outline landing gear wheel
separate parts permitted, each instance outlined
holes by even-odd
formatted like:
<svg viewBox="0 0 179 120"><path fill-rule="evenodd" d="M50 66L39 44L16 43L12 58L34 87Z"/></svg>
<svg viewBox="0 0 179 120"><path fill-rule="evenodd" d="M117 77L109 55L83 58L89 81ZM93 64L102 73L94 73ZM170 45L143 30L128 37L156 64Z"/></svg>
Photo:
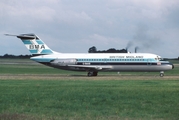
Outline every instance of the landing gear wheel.
<svg viewBox="0 0 179 120"><path fill-rule="evenodd" d="M97 76L98 74L98 72L88 72L88 76L90 77L93 76Z"/></svg>
<svg viewBox="0 0 179 120"><path fill-rule="evenodd" d="M160 73L160 77L163 77L164 75L164 73Z"/></svg>
<svg viewBox="0 0 179 120"><path fill-rule="evenodd" d="M90 77L93 76L93 72L88 72L88 76Z"/></svg>
<svg viewBox="0 0 179 120"><path fill-rule="evenodd" d="M98 74L98 72L93 72L93 76L97 76Z"/></svg>
<svg viewBox="0 0 179 120"><path fill-rule="evenodd" d="M160 77L163 77L164 76L164 72L162 70L160 73Z"/></svg>

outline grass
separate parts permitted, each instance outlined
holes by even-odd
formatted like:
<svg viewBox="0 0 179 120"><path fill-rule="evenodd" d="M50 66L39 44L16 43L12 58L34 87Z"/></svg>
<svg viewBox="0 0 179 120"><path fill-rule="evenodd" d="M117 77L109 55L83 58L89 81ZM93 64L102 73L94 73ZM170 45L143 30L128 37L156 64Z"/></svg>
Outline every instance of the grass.
<svg viewBox="0 0 179 120"><path fill-rule="evenodd" d="M42 119L50 118L53 119L66 119L70 118L79 119L85 119L87 116L87 119L109 119L107 118L114 119L118 118L123 119L179 119L179 101L179 84L178 80L164 81L153 81L155 80L148 81L134 80L122 81L114 80L110 81L106 80L102 81L95 81L77 80L73 81L69 80L28 80L24 81L20 80L0 80L0 97L1 95L0 102L1 103L0 112L2 114L13 113L24 114L33 118Z"/></svg>
<svg viewBox="0 0 179 120"><path fill-rule="evenodd" d="M37 120L41 119L46 120L71 119L75 120L84 119L91 120L95 119L100 120L100 119L109 120L124 119L128 120L139 119L154 119L158 120L163 119L179 119L179 71L179 66L177 63L174 70L166 72L165 78L158 77L158 73L133 73L129 72L118 75L114 72L102 72L96 77L86 77L86 72L74 72L55 69L38 64L32 64L27 60L12 60L2 61L1 60L0 69L0 119L5 120L25 120ZM11 63L12 61L18 64L3 64L7 62ZM24 64L19 64L19 61L23 63Z"/></svg>

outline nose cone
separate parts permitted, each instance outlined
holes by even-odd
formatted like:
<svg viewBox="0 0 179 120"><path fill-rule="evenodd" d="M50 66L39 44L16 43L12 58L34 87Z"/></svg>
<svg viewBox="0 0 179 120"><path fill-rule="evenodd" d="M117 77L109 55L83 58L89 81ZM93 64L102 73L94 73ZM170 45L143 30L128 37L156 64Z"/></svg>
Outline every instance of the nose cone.
<svg viewBox="0 0 179 120"><path fill-rule="evenodd" d="M174 69L174 65L172 63L168 63L171 65L172 69Z"/></svg>
<svg viewBox="0 0 179 120"><path fill-rule="evenodd" d="M174 69L174 65L172 63L172 69Z"/></svg>

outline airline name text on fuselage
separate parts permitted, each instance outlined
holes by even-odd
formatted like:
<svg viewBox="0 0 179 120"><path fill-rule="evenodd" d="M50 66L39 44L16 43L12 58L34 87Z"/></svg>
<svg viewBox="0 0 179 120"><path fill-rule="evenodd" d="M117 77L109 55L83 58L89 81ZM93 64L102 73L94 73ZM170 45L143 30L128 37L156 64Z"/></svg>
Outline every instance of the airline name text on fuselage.
<svg viewBox="0 0 179 120"><path fill-rule="evenodd" d="M109 56L109 58L115 58L113 59L120 58L145 58L142 56Z"/></svg>

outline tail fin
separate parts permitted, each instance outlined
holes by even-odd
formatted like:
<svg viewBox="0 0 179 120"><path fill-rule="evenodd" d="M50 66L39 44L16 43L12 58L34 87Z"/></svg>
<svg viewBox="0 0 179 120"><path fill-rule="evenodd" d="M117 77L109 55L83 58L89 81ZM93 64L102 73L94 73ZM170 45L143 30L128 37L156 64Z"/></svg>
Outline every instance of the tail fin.
<svg viewBox="0 0 179 120"><path fill-rule="evenodd" d="M25 45L32 55L41 55L48 54L52 54L55 52L49 48L39 37L34 34L26 34L14 35L6 34L4 35L11 36L17 36L15 37L20 38Z"/></svg>

